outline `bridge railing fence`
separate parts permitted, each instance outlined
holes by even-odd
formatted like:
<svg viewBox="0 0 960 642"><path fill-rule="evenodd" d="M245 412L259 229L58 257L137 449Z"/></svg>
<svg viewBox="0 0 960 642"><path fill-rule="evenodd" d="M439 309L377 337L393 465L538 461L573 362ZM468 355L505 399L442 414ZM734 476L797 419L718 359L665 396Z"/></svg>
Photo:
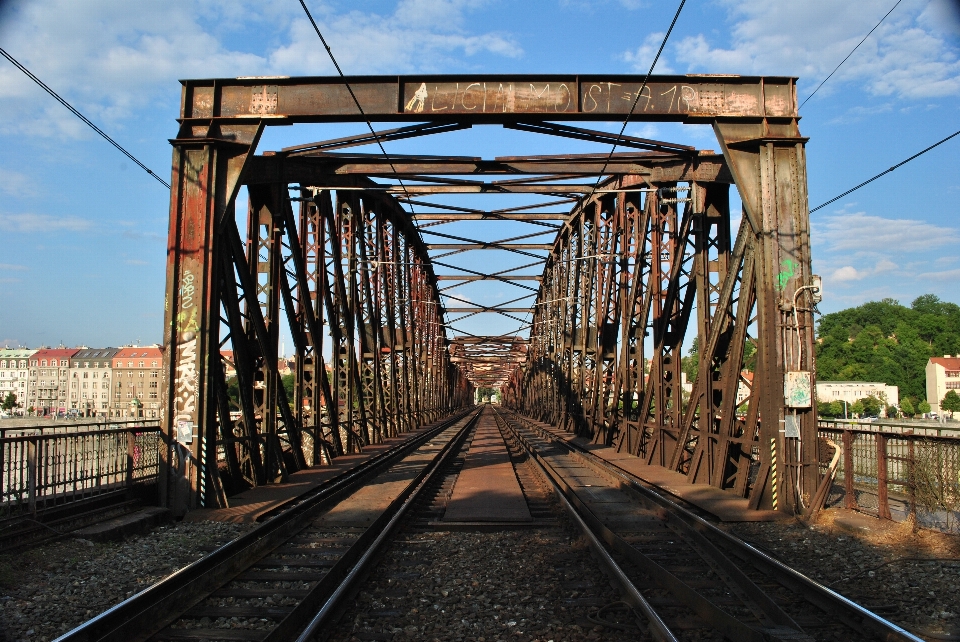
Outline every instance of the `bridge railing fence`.
<svg viewBox="0 0 960 642"><path fill-rule="evenodd" d="M156 480L159 466L160 427L157 421L141 421L105 429L23 433L22 429L0 431L0 514L35 513L40 508Z"/></svg>
<svg viewBox="0 0 960 642"><path fill-rule="evenodd" d="M820 438L832 441L842 452L837 473L827 500L827 506L839 506L872 514L882 519L901 521L914 519L918 525L954 532L960 531L960 437L940 434L917 434L908 429L898 432L892 426L874 430L861 424L821 421L818 429Z"/></svg>

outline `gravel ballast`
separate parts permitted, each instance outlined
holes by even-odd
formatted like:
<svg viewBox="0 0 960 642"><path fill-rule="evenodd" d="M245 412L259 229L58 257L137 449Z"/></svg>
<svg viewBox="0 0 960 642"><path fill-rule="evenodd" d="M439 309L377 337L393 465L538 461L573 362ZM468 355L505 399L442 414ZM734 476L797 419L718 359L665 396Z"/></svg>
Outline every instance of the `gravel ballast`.
<svg viewBox="0 0 960 642"><path fill-rule="evenodd" d="M638 632L620 631L595 625L587 617L600 607L619 601L618 595L600 571L585 542L558 528L542 530L522 530L491 533L449 532L404 533L388 548L379 564L338 623L330 641L339 642L406 639L443 642L465 640L489 642L496 640L564 641L599 640L638 640Z"/></svg>
<svg viewBox="0 0 960 642"><path fill-rule="evenodd" d="M960 633L960 537L930 530L914 530L911 524L874 519L848 511L830 510L823 513L818 523L808 526L797 521L778 523L744 523L725 526L726 530L756 545L791 567L916 634ZM850 531L842 525L852 516L859 523L869 523L869 530Z"/></svg>
<svg viewBox="0 0 960 642"><path fill-rule="evenodd" d="M70 539L27 550L0 553L0 642L51 640L201 557L213 547L222 544L249 530L250 526L215 522L182 523L161 527L145 535L132 537L122 542L95 543L86 540Z"/></svg>
<svg viewBox="0 0 960 642"><path fill-rule="evenodd" d="M342 617L331 639L337 642L380 640L517 640L562 641L643 639L638 633L600 626L589 618L601 607L617 602L618 596L600 571L585 542L566 528L493 532L400 532ZM817 525L809 526L797 522L728 524L724 528L756 545L814 579L873 609L888 619L920 635L957 632L960 622L960 537L877 520L869 530L852 532L842 527L838 511L827 511ZM115 544L71 539L24 551L0 552L0 642L50 640L202 556L208 550L245 532L250 526L210 522L171 525Z"/></svg>

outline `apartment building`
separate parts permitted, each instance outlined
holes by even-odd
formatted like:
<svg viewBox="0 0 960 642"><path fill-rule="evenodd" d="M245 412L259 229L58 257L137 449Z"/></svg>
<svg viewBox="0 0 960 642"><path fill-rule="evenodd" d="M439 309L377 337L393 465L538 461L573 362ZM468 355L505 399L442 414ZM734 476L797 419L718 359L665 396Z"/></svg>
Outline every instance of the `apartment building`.
<svg viewBox="0 0 960 642"><path fill-rule="evenodd" d="M68 409L68 387L70 359L79 349L56 348L56 349L43 348L33 353L28 359L28 370L26 408L33 408L37 415L46 415L65 414Z"/></svg>
<svg viewBox="0 0 960 642"><path fill-rule="evenodd" d="M929 359L926 368L926 380L927 400L932 412L940 413L940 402L949 390L957 390L960 395L960 355L945 355L941 357L933 357Z"/></svg>
<svg viewBox="0 0 960 642"><path fill-rule="evenodd" d="M28 373L28 363L30 358L37 350L17 348L18 349L0 349L0 403L7 398L8 394L13 393L17 401L17 405L13 411L18 414L22 413L26 408Z"/></svg>
<svg viewBox="0 0 960 642"><path fill-rule="evenodd" d="M109 410L111 417L156 419L160 416L160 375L162 368L162 351L158 345L147 347L129 347L120 349L112 358L112 397Z"/></svg>
<svg viewBox="0 0 960 642"><path fill-rule="evenodd" d="M79 416L88 417L106 416L108 412L111 387L113 358L121 349L115 348L83 348L71 357L69 373L69 406L71 411L76 411Z"/></svg>
<svg viewBox="0 0 960 642"><path fill-rule="evenodd" d="M861 399L872 396L884 402L888 405L899 406L899 388L882 382L842 381L817 381L816 386L817 399L824 402L843 401L852 404Z"/></svg>

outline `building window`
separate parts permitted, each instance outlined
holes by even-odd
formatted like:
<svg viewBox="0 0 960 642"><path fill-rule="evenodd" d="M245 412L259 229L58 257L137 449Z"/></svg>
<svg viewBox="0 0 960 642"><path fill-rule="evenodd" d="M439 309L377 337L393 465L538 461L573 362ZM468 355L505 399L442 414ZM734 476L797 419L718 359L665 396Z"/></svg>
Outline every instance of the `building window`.
<svg viewBox="0 0 960 642"><path fill-rule="evenodd" d="M149 385L150 388L157 388L158 386L158 382L150 382Z"/></svg>
<svg viewBox="0 0 960 642"><path fill-rule="evenodd" d="M149 398L152 399L157 399L158 397L158 393L156 392L150 392L149 394Z"/></svg>
<svg viewBox="0 0 960 642"><path fill-rule="evenodd" d="M138 374L139 378L143 378L144 377L144 373L143 371L139 371Z"/></svg>
<svg viewBox="0 0 960 642"><path fill-rule="evenodd" d="M960 378L960 370L950 371L949 370L945 372L945 376L948 378Z"/></svg>
<svg viewBox="0 0 960 642"><path fill-rule="evenodd" d="M143 361L140 361L138 367L140 368L144 368L145 366Z"/></svg>
<svg viewBox="0 0 960 642"><path fill-rule="evenodd" d="M86 372L83 373L83 378L86 379L88 378L88 373Z"/></svg>
<svg viewBox="0 0 960 642"><path fill-rule="evenodd" d="M960 381L949 381L951 382L946 382L945 387L949 390L960 390Z"/></svg>
<svg viewBox="0 0 960 642"><path fill-rule="evenodd" d="M152 378L157 378L158 376L158 372L154 371L150 373Z"/></svg>

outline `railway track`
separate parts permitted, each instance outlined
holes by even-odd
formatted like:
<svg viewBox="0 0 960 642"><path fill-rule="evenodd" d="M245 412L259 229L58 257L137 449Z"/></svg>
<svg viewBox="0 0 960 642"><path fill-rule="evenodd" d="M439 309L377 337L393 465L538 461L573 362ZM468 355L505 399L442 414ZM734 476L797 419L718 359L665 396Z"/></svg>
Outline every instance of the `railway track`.
<svg viewBox="0 0 960 642"><path fill-rule="evenodd" d="M58 642L86 641L245 640L267 641L309 639L332 617L399 522L459 452L482 410L468 411L438 423L411 440L326 483L262 525L58 638Z"/></svg>
<svg viewBox="0 0 960 642"><path fill-rule="evenodd" d="M636 626L656 641L727 639L739 642L781 640L835 640L845 642L874 640L919 642L919 638L721 530L690 511L648 489L624 471L557 438L532 421L502 410L496 413L504 437L535 461L552 484L559 500L591 544L608 577L617 584L625 604L597 616L610 616L610 627Z"/></svg>
<svg viewBox="0 0 960 642"><path fill-rule="evenodd" d="M599 605L589 616L590 621L621 632L634 631L638 638L665 641L727 639L738 642L832 640L847 642L920 639L719 529L687 509L654 492L624 471L555 437L540 424L492 407L459 415L424 432L415 442L380 456L380 460L332 482L244 536L62 636L59 640L323 640L370 568L402 519L408 534L457 528L441 521L478 422L496 420L529 510L540 528L558 529L559 509L582 531L605 573L617 587L623 603ZM417 563L429 563L429 549L418 552Z"/></svg>

